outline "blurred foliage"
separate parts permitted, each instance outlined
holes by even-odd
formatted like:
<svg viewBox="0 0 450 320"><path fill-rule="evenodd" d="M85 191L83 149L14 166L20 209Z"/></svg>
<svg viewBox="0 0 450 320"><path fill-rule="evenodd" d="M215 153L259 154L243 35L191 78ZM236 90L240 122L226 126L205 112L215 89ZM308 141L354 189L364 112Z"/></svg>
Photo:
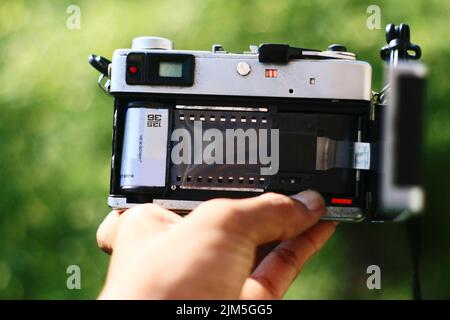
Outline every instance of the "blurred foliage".
<svg viewBox="0 0 450 320"><path fill-rule="evenodd" d="M110 58L114 49L129 47L134 36L154 35L172 38L177 48L209 50L212 43L222 43L228 51L242 52L251 44L266 42L282 42L305 47L323 48L332 43L342 43L373 66L374 88L380 88L383 68L377 52L384 43L384 26L388 23L408 22L412 30L412 42L422 45L423 59L430 68L429 88L426 118L427 125L426 148L428 207L424 221L422 277L425 298L450 298L450 278L446 273L450 268L450 228L449 191L450 139L449 42L450 2L446 0L374 1L308 1L286 0L272 1L194 0L110 1L46 1L2 0L0 6L0 173L1 189L0 202L0 298L95 298L104 280L108 258L96 247L95 230L107 212L106 198L108 191L112 112L112 99L99 91L96 84L97 74L87 63L87 55L93 52ZM409 299L411 270L409 255L403 224L361 224L340 224L336 235L322 251L311 260L288 293L287 299L338 298L392 298ZM366 287L366 267L372 264L380 265L382 270L382 290L369 291ZM72 264L80 265L82 272L82 290L66 289L66 267ZM369 30L366 26L367 8L371 3L381 7L382 30ZM66 29L67 8L71 3L81 7L81 30Z"/></svg>

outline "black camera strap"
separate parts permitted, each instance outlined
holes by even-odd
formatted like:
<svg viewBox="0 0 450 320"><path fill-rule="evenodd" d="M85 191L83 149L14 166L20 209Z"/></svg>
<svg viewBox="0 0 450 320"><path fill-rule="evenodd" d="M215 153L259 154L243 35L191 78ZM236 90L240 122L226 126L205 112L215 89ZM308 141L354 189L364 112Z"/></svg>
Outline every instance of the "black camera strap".
<svg viewBox="0 0 450 320"><path fill-rule="evenodd" d="M412 266L412 295L414 300L422 300L422 295L420 281L420 268L421 246L421 217L412 218L406 222L406 230L410 251Z"/></svg>

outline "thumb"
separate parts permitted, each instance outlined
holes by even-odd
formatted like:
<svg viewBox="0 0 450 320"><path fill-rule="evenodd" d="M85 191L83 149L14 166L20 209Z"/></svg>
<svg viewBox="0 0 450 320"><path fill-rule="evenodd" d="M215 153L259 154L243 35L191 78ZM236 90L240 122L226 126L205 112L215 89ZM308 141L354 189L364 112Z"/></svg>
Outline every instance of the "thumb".
<svg viewBox="0 0 450 320"><path fill-rule="evenodd" d="M218 227L234 233L248 237L255 245L263 244L272 241L289 239L301 233L317 223L320 218L325 212L325 204L321 195L317 192L308 190L290 197L284 195L273 193L267 193L257 197L236 200L220 199L207 202L197 208L195 214L191 217L203 218Z"/></svg>

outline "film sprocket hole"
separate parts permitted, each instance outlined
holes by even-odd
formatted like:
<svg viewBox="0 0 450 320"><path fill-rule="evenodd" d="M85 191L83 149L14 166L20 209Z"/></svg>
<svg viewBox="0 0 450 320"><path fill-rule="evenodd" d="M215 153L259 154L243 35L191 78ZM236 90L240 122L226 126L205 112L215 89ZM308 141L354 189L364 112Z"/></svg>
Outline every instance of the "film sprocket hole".
<svg viewBox="0 0 450 320"><path fill-rule="evenodd" d="M293 47L283 44L266 44L250 47L250 51L242 54L227 53L221 45L214 45L212 51L174 50L171 40L154 37L134 38L131 49L119 49L114 52L112 61L91 54L89 61L100 73L99 85L114 98L114 115L110 191L108 203L112 208L127 208L137 204L151 202L178 212L189 212L202 201L218 197L236 198L253 196L270 191L291 195L307 189L320 191L327 203L327 214L324 219L359 221L366 218L376 221L402 220L412 213L420 212L423 206L423 191L421 185L422 110L426 69L421 63L410 61L420 59L421 52L418 46L410 43L409 27L403 24L399 26L390 25L386 28L388 45L381 49L381 58L386 61L386 86L378 93L372 92L372 73L370 64L359 60L342 45L331 45L325 51Z"/></svg>

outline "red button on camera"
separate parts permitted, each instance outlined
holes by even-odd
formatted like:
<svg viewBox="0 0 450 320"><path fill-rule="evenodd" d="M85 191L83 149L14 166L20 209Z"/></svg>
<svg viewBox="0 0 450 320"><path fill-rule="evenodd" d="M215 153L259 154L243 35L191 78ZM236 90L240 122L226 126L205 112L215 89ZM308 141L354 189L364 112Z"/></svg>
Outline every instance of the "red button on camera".
<svg viewBox="0 0 450 320"><path fill-rule="evenodd" d="M136 74L138 72L138 68L136 66L132 66L129 68L129 72L132 74Z"/></svg>

